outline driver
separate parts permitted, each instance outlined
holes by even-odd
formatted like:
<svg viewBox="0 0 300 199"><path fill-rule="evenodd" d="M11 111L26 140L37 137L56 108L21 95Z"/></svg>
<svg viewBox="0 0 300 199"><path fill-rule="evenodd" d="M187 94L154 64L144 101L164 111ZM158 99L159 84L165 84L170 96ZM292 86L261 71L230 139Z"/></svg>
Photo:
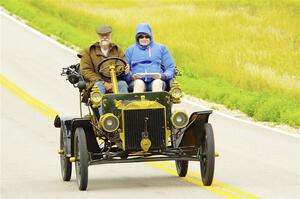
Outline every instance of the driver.
<svg viewBox="0 0 300 199"><path fill-rule="evenodd" d="M165 89L166 85L165 81L169 80L174 78L175 66L174 62L170 53L164 45L157 43L153 41L152 31L150 25L142 23L138 25L136 29L135 44L131 46L125 51L125 55L128 62L131 67L131 71L127 74L126 79L129 84L129 90L133 90L133 92L156 91L161 91ZM146 76L142 76L148 73L152 73Z"/></svg>
<svg viewBox="0 0 300 199"><path fill-rule="evenodd" d="M99 88L100 92L104 94L108 92L112 92L112 83L110 82L110 78L100 74L109 74L109 66L112 64L121 65L120 61L113 61L115 60L105 62L105 65L97 66L103 60L110 57L117 57L123 59L125 58L123 53L120 47L115 44L111 42L112 36L112 28L107 25L101 25L96 31L99 40L88 48L83 50L79 55L81 59L80 64L80 70L83 76L87 82L87 91L95 84ZM118 87L119 93L128 93L128 85L124 80L125 76L118 76ZM130 68L129 65L125 65L125 75L128 73Z"/></svg>

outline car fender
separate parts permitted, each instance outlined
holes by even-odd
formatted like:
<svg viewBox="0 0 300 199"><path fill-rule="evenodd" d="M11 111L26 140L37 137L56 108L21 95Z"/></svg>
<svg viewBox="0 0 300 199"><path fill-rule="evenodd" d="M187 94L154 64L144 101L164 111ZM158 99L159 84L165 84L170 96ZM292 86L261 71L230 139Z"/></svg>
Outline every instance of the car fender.
<svg viewBox="0 0 300 199"><path fill-rule="evenodd" d="M204 129L204 124L209 122L208 121L209 117L212 112L212 110L207 110L209 111L203 111L193 112L190 117L189 120L189 122L186 128L182 129L183 133L181 137L180 138L176 140L175 145L176 148L179 147L196 146L198 149L201 138L201 135L203 135Z"/></svg>
<svg viewBox="0 0 300 199"><path fill-rule="evenodd" d="M72 150L71 145L72 147L72 141L71 126L72 120L79 116L71 115L57 115L54 120L54 126L57 128L61 128L61 129L63 132L63 138L65 143L64 146L64 153L65 153L67 157L71 157Z"/></svg>
<svg viewBox="0 0 300 199"><path fill-rule="evenodd" d="M56 115L55 119L54 120L54 125L56 128L60 128L62 123L65 123L66 121L70 121L75 118L78 118L78 116L74 115Z"/></svg>
<svg viewBox="0 0 300 199"><path fill-rule="evenodd" d="M72 156L74 156L74 135L77 127L78 128L83 128L86 136L88 151L93 153L97 153L101 152L101 151L98 144L94 131L90 118L73 118L71 122L71 141L72 139L71 146Z"/></svg>

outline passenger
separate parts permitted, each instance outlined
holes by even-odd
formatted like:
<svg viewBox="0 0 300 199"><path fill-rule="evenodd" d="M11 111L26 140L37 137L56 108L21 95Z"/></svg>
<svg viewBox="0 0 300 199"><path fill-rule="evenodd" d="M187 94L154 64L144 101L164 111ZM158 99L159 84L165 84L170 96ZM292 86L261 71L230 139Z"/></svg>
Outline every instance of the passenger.
<svg viewBox="0 0 300 199"><path fill-rule="evenodd" d="M101 25L96 31L99 41L98 41L86 49L85 49L78 55L81 57L80 66L80 70L83 76L87 82L87 90L95 84L99 88L100 92L104 94L108 92L112 92L112 84L109 78L106 78L100 75L99 71L100 69L98 65L101 61L109 57L116 57L120 58L125 59L124 53L122 51L120 47L115 44L111 42L112 36L112 28L107 25ZM128 86L125 80L125 76L118 78L118 87L119 93L128 93ZM108 65L100 67L106 67L102 70L108 70L104 72L109 74L109 69ZM125 68L125 75L129 72L130 68L128 64Z"/></svg>
<svg viewBox="0 0 300 199"><path fill-rule="evenodd" d="M165 89L166 85L165 81L174 78L175 66L174 62L170 53L164 45L156 43L153 40L152 32L150 24L139 24L136 29L135 44L131 45L125 52L126 59L132 69L129 72L126 76L126 81L129 82L129 90L133 90L133 92L156 91L161 91ZM144 75L148 73L150 75Z"/></svg>

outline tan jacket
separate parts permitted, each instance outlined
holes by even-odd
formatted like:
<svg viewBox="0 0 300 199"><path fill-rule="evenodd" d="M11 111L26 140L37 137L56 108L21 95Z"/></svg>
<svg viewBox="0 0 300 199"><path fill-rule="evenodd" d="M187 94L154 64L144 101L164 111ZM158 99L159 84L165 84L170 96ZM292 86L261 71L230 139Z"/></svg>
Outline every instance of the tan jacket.
<svg viewBox="0 0 300 199"><path fill-rule="evenodd" d="M107 56L105 56L102 52L100 48L99 42L96 42L88 48L82 51L77 55L80 59L80 71L84 78L86 82L86 89L83 91L82 96L82 101L86 103L89 95L90 90L97 81L104 81L108 82L111 80L104 78L106 77L101 77L100 73L99 72L100 69L98 65L101 61L109 57L117 57L126 60L123 51L115 44L111 43ZM106 64L101 66L105 73L109 75L108 67L106 67L112 64L112 62L107 61ZM115 65L120 61L117 61L118 62L114 62Z"/></svg>
<svg viewBox="0 0 300 199"><path fill-rule="evenodd" d="M107 56L104 55L101 50L98 42L96 42L88 48L83 50L79 55L81 59L80 64L80 69L81 73L87 82L87 90L92 87L94 83L100 80L104 81L109 82L110 80L100 75L99 71L100 69L98 65L103 59L110 57L116 57L121 58L125 60L125 57L123 52L120 47L119 47L115 44L111 43L109 51ZM111 62L106 62L105 66L103 65L100 67L105 71L103 72L109 74L108 68L107 66L111 65L113 61ZM116 62L113 63L117 64Z"/></svg>

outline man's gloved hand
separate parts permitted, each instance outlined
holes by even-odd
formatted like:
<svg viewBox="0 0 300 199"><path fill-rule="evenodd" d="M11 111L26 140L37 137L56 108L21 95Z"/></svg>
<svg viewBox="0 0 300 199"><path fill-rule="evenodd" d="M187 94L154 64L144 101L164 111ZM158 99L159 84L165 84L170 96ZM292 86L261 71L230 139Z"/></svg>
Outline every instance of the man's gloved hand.
<svg viewBox="0 0 300 199"><path fill-rule="evenodd" d="M127 64L125 67L125 75L127 75L130 70L130 66Z"/></svg>
<svg viewBox="0 0 300 199"><path fill-rule="evenodd" d="M104 82L103 85L106 91L108 92L112 92L112 83Z"/></svg>

